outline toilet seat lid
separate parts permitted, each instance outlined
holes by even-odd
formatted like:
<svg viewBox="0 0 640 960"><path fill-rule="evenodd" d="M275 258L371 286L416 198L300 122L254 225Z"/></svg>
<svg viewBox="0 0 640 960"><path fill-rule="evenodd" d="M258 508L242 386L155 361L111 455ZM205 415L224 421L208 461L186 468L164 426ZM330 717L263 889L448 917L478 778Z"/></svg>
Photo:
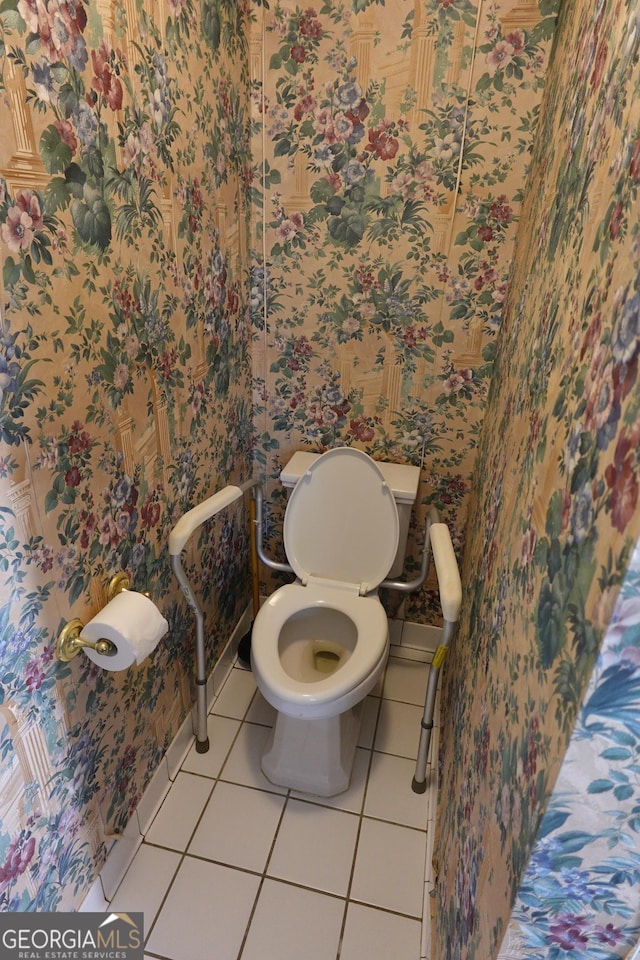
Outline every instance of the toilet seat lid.
<svg viewBox="0 0 640 960"><path fill-rule="evenodd" d="M398 512L393 494L377 464L366 454L356 449L341 447L323 453L306 471L291 492L284 520L284 542L288 560L299 579L306 584L311 577L358 586L361 595L374 590L388 574L396 554L399 536Z"/></svg>

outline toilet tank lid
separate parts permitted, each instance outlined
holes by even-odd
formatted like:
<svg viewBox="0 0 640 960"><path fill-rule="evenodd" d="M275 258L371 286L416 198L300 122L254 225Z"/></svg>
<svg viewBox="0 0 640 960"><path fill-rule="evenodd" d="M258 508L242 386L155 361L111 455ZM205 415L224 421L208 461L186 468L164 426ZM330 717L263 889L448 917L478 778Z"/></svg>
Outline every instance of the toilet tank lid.
<svg viewBox="0 0 640 960"><path fill-rule="evenodd" d="M417 495L420 476L420 468L409 464L399 464L382 461L376 461L394 495L396 502L401 503L414 504ZM294 487L300 478L320 454L303 451L297 451L282 470L280 477L283 486L290 488Z"/></svg>

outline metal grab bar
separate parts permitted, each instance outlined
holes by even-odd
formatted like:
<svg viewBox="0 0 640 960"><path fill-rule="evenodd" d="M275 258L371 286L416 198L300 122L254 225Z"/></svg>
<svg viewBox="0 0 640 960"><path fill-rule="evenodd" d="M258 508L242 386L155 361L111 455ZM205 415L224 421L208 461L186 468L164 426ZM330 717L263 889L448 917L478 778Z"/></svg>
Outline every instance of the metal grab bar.
<svg viewBox="0 0 640 960"><path fill-rule="evenodd" d="M443 637L430 666L421 727L415 772L412 782L412 790L419 794L426 792L426 771L433 724L437 688L440 670L444 662L449 644L456 631L462 602L462 591L459 571L448 527L437 520L431 524L430 531L431 547L436 567L441 605L444 617Z"/></svg>
<svg viewBox="0 0 640 960"><path fill-rule="evenodd" d="M197 753L206 753L210 746L207 732L206 665L204 634L204 615L192 589L181 562L181 553L193 533L204 523L239 498L259 483L255 480L251 480L237 486L229 485L185 513L176 524L169 535L169 550L172 568L188 604L194 612L196 620L196 749Z"/></svg>
<svg viewBox="0 0 640 960"><path fill-rule="evenodd" d="M264 553L263 540L263 505L264 501L262 487L258 484L255 494L256 500L256 512L257 516L255 521L256 525L256 547L258 556L263 563L268 567L274 570L282 572L293 573L293 568L287 563L278 562L273 560Z"/></svg>
<svg viewBox="0 0 640 960"><path fill-rule="evenodd" d="M425 534L421 570L418 578L411 581L387 580L382 581L380 587L407 592L413 592L420 588L424 583L428 574L430 558L429 547L431 523L438 522L438 515L434 508L431 508L425 526ZM255 496L257 518L254 522L257 526L256 546L259 559L268 567L279 572L295 573L290 564L273 560L264 552L263 541L263 495L261 486L257 485Z"/></svg>
<svg viewBox="0 0 640 960"><path fill-rule="evenodd" d="M424 583L428 574L430 563L430 532L433 524L439 522L437 511L432 507L428 513L425 525L425 532L422 555L421 569L418 578L412 581L388 580L384 580L379 586L392 589L404 592L413 592L421 587Z"/></svg>

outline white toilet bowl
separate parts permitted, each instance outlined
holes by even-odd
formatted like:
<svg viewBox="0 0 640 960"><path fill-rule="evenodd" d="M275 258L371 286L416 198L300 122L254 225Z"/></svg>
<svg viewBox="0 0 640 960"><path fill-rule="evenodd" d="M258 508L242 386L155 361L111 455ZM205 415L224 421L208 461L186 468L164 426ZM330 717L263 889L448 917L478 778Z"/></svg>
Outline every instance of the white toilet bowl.
<svg viewBox="0 0 640 960"><path fill-rule="evenodd" d="M369 693L377 679L371 676L385 663L388 652L388 624L386 614L377 596L364 597L331 587L317 586L312 589L295 583L281 588L263 605L256 618L252 632L252 665L257 684L268 701L279 712L295 718L326 718L344 712Z"/></svg>
<svg viewBox="0 0 640 960"><path fill-rule="evenodd" d="M261 607L253 625L251 655L253 672L262 695L278 712L271 740L261 762L264 773L273 783L328 797L348 788L358 736L362 703L383 672L389 651L387 616L375 592L392 565L398 547L398 516L394 496L377 464L364 453L350 448L337 448L318 457L293 489L285 515L284 532L285 550L299 581L281 588Z"/></svg>

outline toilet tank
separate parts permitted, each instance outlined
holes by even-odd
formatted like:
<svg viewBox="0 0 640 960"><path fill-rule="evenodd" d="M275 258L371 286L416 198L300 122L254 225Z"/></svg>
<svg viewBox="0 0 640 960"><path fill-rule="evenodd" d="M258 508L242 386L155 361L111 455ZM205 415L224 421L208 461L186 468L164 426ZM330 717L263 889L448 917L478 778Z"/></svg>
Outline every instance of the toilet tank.
<svg viewBox="0 0 640 960"><path fill-rule="evenodd" d="M391 463L383 461L376 462L394 495L398 511L399 525L399 536L397 553L391 568L385 578L398 578L403 572L406 553L411 511L417 495L420 475L420 468L412 465ZM304 451L297 451L281 471L280 479L284 487L289 489L293 488L309 467L320 455Z"/></svg>

